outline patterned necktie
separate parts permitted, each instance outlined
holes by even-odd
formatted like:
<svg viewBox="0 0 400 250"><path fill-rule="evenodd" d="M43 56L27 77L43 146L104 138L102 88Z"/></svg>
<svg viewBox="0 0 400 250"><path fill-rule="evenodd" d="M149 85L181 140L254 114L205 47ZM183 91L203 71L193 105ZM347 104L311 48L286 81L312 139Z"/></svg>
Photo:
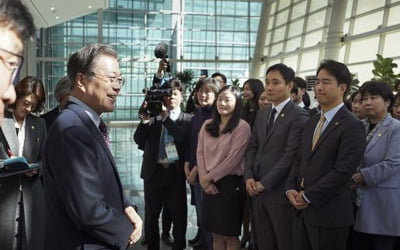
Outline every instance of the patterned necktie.
<svg viewBox="0 0 400 250"><path fill-rule="evenodd" d="M321 112L321 115L315 131L312 141L312 150L314 150L314 148L318 141L320 137L322 131L323 125L326 119L325 117Z"/></svg>
<svg viewBox="0 0 400 250"><path fill-rule="evenodd" d="M99 129L108 147L110 148L110 144L108 131L107 127L102 119L100 120Z"/></svg>
<svg viewBox="0 0 400 250"><path fill-rule="evenodd" d="M274 123L274 121L275 115L277 111L274 107L271 111L269 119L267 126L266 134L268 135L269 134L272 127Z"/></svg>

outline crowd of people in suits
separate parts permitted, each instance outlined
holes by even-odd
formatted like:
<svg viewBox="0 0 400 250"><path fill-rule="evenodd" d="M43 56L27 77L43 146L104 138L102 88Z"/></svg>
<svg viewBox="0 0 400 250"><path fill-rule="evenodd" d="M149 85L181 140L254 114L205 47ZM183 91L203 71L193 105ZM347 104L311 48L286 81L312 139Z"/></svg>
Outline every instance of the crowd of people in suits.
<svg viewBox="0 0 400 250"><path fill-rule="evenodd" d="M175 79L164 79L164 62L160 63L155 79L159 82L166 81L160 88L172 88L174 94L163 98L165 107L159 115L151 116L145 113L141 114L141 122L134 134L134 140L143 152L142 177L145 181L145 197L144 244L149 249L160 249L160 238L158 220L161 211L171 213L173 238L164 229L162 240L174 249L185 249L186 215L185 180L190 184L193 204L196 208L198 222L198 234L188 243L195 249L293 249L312 250L325 249L377 249L397 250L400 235L398 214L400 185L400 152L397 145L400 141L399 118L400 95L394 97L392 89L384 81L374 80L366 82L347 99L352 77L346 65L333 60L325 60L319 65L314 92L318 107L312 107L305 80L295 76L293 69L283 64L277 64L268 68L265 75L265 83L257 79L249 79L243 83L242 90L212 77L201 77L191 95L195 107L186 113L181 110L182 94L181 85L174 83Z"/></svg>
<svg viewBox="0 0 400 250"><path fill-rule="evenodd" d="M161 98L161 110L155 116L147 112L149 103L143 102L140 122L133 137L143 155L141 176L144 181L145 214L144 219L145 243L150 250L160 250L159 216L163 210L167 222L161 238L176 250L186 249L187 206L186 183L190 184L198 219L198 236L188 242L196 249L239 249L245 246L255 249L306 250L343 250L347 249L398 250L400 233L400 120L400 99L386 82L378 80L367 81L349 98L349 105L344 105L352 77L345 64L332 60L322 61L317 70L314 92L319 108L311 108L304 80L295 76L293 69L281 63L268 67L264 81L250 79L243 83L243 90L227 84L225 75L218 73L200 78L191 96L192 108L182 112L183 86L179 80L165 78L166 61L161 59L155 79L156 87L169 93ZM125 197L114 159L110 149L107 127L101 117L102 113L114 111L116 99L124 83L119 67L117 52L110 45L94 44L85 46L72 54L68 61L66 77L57 84L55 95L60 105L40 118L34 115L42 110L45 99L43 83L36 77L28 76L17 82L17 76L23 60L23 42L32 37L34 33L32 17L20 0L1 0L0 5L0 74L0 156L3 160L18 156L24 157L29 163L40 163L40 170L29 170L13 175L0 172L0 245L2 249L24 250L29 249L126 249L138 242L142 235L142 221L133 204ZM168 234L171 221L173 238Z"/></svg>

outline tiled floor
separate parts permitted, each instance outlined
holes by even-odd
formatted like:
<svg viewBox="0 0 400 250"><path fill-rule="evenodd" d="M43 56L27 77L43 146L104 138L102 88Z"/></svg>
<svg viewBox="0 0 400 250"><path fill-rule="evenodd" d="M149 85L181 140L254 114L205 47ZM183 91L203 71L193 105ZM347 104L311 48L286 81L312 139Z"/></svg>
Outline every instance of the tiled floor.
<svg viewBox="0 0 400 250"><path fill-rule="evenodd" d="M142 151L138 150L136 144L133 142L132 137L134 130L130 128L110 128L110 139L112 151L114 155L127 198L138 205L138 211L141 217L144 218L144 207L143 182L140 176L140 172L142 156ZM195 210L192 205L188 204L188 219L187 232L186 236L187 240L193 238L197 231ZM130 248L137 250L147 248L139 243ZM172 248L168 247L161 243L161 250ZM190 203L190 189L187 187L188 200ZM189 246L187 249L191 249Z"/></svg>

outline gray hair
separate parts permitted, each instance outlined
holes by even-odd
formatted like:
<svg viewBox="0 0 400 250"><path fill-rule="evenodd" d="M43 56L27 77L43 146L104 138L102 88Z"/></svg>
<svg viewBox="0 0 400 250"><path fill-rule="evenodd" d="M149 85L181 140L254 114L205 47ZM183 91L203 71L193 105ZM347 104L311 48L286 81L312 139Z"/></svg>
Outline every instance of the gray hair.
<svg viewBox="0 0 400 250"><path fill-rule="evenodd" d="M57 82L54 92L54 95L58 103L60 103L63 97L64 97L70 94L72 86L72 82L69 78L69 77L66 76L62 78Z"/></svg>
<svg viewBox="0 0 400 250"><path fill-rule="evenodd" d="M71 55L68 61L67 68L67 73L69 78L75 83L75 78L78 73L88 74L95 66L96 61L95 60L98 56L103 55L109 56L113 57L117 59L117 52L109 45L96 43L94 44L87 45L80 49L76 52Z"/></svg>

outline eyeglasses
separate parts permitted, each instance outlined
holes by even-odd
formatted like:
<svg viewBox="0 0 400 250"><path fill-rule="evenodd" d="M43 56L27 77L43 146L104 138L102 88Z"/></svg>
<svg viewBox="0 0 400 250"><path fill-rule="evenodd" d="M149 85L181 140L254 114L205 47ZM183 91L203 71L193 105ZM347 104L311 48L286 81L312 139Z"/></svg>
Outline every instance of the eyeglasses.
<svg viewBox="0 0 400 250"><path fill-rule="evenodd" d="M0 54L0 60L5 67L11 72L11 81L14 85L15 83L16 76L17 76L24 61L24 57L22 56L7 50L0 48L0 51L2 51L13 56L14 57L16 57L16 61L14 58L11 60L7 60L2 56Z"/></svg>
<svg viewBox="0 0 400 250"><path fill-rule="evenodd" d="M96 78L107 82L108 81L102 78L97 77L100 76L102 76L106 77L111 84L113 86L117 86L118 83L118 87L122 87L124 85L125 81L126 80L122 77L108 76L110 75L99 74L92 72L87 73L91 76L94 76Z"/></svg>

